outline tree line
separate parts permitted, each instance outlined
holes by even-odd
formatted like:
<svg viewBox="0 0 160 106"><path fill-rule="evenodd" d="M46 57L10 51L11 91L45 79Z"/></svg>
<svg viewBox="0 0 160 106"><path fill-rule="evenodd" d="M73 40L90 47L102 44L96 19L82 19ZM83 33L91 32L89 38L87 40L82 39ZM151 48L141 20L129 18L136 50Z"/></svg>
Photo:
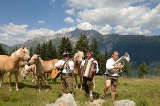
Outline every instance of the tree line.
<svg viewBox="0 0 160 106"><path fill-rule="evenodd" d="M63 37L60 39L60 43L56 45L53 44L51 40L47 42L41 43L38 44L35 49L31 48L29 49L30 51L30 56L32 56L34 54L39 54L43 60L49 60L57 58L60 59L62 58L62 53L65 51L67 51L71 53L71 57L79 50L84 52L85 55L87 51L88 50L92 50L94 54L94 58L98 61L100 71L97 73L101 75L105 73L106 67L106 60L110 57L107 52L106 50L105 53L101 53L98 47L98 43L96 39L94 37L91 42L90 42L85 34L81 34L79 38L75 43L74 45L68 37ZM148 74L148 70L147 66L145 62L142 62L139 66L137 70L137 74L139 78L143 78L144 76ZM123 72L120 74L123 76L129 76L130 71L131 73L131 69L130 62L129 64L126 60L125 66L123 68ZM0 44L0 54L7 54L6 52ZM16 47L12 52L18 49ZM154 72L157 74L158 74L158 71Z"/></svg>

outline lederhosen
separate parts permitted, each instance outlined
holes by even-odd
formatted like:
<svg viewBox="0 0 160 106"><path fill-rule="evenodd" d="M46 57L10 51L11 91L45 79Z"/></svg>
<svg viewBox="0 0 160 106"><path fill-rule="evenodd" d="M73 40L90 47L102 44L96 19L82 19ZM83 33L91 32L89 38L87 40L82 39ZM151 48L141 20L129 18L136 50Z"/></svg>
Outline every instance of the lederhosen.
<svg viewBox="0 0 160 106"><path fill-rule="evenodd" d="M64 93L73 93L74 89L73 91L73 84L72 77L72 73L61 73L61 83L62 89ZM67 91L67 87L68 89L70 91ZM64 64L65 66L66 61Z"/></svg>
<svg viewBox="0 0 160 106"><path fill-rule="evenodd" d="M83 84L84 88L86 93L89 93L89 91L93 90L93 78L96 73L97 72L93 73L89 73L88 77L83 76ZM92 64L90 71L96 70L96 63L93 62L95 60L92 60ZM85 61L83 72L83 75L84 75L88 62L87 58Z"/></svg>

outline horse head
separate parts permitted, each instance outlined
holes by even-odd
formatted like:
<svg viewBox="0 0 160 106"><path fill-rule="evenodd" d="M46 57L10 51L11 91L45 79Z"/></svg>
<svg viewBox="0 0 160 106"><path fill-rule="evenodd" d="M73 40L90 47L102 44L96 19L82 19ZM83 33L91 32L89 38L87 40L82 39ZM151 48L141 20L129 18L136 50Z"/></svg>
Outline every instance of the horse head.
<svg viewBox="0 0 160 106"><path fill-rule="evenodd" d="M36 63L41 62L41 59L39 55L35 54L31 57L31 58L27 64L29 66L34 64L38 64Z"/></svg>
<svg viewBox="0 0 160 106"><path fill-rule="evenodd" d="M27 47L25 46L22 47L18 49L18 50L11 54L11 56L15 57L16 56L20 58L20 59L24 61L28 61L30 58L29 51Z"/></svg>
<svg viewBox="0 0 160 106"><path fill-rule="evenodd" d="M29 73L29 72L33 72L35 68L35 65L28 66L27 64L26 64L21 72L21 77L22 75L23 80L26 79L26 78Z"/></svg>
<svg viewBox="0 0 160 106"><path fill-rule="evenodd" d="M83 61L84 55L85 54L81 51L77 51L79 52L75 53L74 57L74 61L80 62L79 63Z"/></svg>

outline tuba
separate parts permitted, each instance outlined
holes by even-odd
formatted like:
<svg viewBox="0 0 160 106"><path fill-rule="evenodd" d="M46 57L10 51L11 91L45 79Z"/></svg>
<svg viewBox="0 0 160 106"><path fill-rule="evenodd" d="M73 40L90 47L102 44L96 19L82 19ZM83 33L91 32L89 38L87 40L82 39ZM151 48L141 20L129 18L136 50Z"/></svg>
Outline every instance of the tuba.
<svg viewBox="0 0 160 106"><path fill-rule="evenodd" d="M84 68L84 72L83 76L89 78L93 78L96 73L93 72L94 69L95 71L96 67L96 63L92 62L95 60L91 61L85 60Z"/></svg>
<svg viewBox="0 0 160 106"><path fill-rule="evenodd" d="M116 66L120 66L124 67L125 63L125 61L128 61L129 63L130 59L129 54L127 52L117 60L114 65L114 66L118 65ZM109 70L107 71L111 74L114 74L116 72L121 71L118 69L111 69L113 70Z"/></svg>

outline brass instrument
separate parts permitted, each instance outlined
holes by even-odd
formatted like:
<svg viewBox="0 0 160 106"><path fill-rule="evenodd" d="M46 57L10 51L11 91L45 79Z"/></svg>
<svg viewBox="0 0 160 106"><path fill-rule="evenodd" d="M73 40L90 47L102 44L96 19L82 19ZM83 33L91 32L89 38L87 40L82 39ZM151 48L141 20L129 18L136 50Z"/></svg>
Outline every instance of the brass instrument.
<svg viewBox="0 0 160 106"><path fill-rule="evenodd" d="M130 59L129 54L127 52L122 56L115 62L114 66L120 66L124 67L125 63L125 61L128 61L129 63ZM107 71L111 74L114 74L116 72L121 71L118 69L111 69L113 70L109 70Z"/></svg>

